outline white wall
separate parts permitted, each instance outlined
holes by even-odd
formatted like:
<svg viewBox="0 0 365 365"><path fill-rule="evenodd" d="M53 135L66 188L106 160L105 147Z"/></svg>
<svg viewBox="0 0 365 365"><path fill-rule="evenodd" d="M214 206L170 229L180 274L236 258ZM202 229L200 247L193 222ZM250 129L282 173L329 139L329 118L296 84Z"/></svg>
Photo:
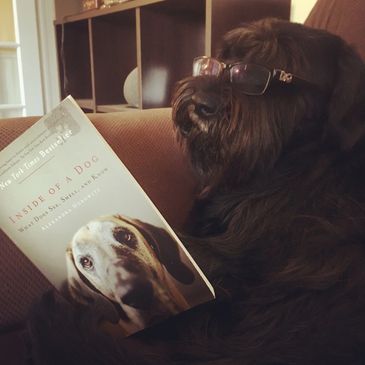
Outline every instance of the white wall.
<svg viewBox="0 0 365 365"><path fill-rule="evenodd" d="M48 0L35 0L37 12L37 17L38 35L42 85L42 93L45 113L46 113L53 109L60 101L60 92L58 68L55 30L54 26L55 12L55 6L54 1Z"/></svg>
<svg viewBox="0 0 365 365"><path fill-rule="evenodd" d="M306 19L317 0L291 0L291 15L290 20L293 22L303 23Z"/></svg>
<svg viewBox="0 0 365 365"><path fill-rule="evenodd" d="M20 45L18 49L18 57L19 75L21 88L22 100L25 107L25 115L42 115L44 112L44 108L42 96L41 77L38 36L37 23L37 15L34 1L26 0L13 0L13 4L15 17L15 26L16 38Z"/></svg>

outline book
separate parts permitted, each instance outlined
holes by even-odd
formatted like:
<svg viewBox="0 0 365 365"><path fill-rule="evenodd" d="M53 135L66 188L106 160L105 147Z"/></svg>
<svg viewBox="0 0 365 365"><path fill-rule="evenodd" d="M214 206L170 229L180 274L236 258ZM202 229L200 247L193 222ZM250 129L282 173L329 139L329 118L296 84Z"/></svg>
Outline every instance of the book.
<svg viewBox="0 0 365 365"><path fill-rule="evenodd" d="M182 243L134 178L70 95L58 105L53 111L42 118L0 152L0 227L58 290L66 285L69 294L74 302L86 305L101 300L111 322L116 323L126 337L197 305L212 300L215 296L213 288Z"/></svg>

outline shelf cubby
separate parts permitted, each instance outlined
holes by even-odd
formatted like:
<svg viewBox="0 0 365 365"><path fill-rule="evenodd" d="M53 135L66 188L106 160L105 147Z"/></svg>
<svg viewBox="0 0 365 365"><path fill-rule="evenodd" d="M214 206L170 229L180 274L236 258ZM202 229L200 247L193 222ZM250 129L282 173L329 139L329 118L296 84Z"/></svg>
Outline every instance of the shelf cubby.
<svg viewBox="0 0 365 365"><path fill-rule="evenodd" d="M141 49L142 105L146 108L169 106L171 101L171 93L175 84L178 80L191 74L192 66L192 59L197 55L205 54L205 0L171 0L161 3L148 5L140 9Z"/></svg>
<svg viewBox="0 0 365 365"><path fill-rule="evenodd" d="M71 93L75 99L93 99L92 88L92 79L91 58L89 38L89 19L65 24L57 25L57 39L59 54L61 94L63 98Z"/></svg>
<svg viewBox="0 0 365 365"><path fill-rule="evenodd" d="M137 67L136 25L136 18L135 9L131 9L123 12L114 13L92 19L92 34L93 54L95 85L95 95L96 105L113 104L126 104L123 94L123 85L126 78L131 71Z"/></svg>

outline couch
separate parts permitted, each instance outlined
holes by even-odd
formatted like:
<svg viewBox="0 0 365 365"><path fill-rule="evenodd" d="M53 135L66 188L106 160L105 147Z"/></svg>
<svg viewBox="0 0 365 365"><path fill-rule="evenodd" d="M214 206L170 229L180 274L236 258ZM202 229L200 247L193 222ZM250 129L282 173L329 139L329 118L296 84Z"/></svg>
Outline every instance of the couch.
<svg viewBox="0 0 365 365"><path fill-rule="evenodd" d="M92 114L88 116L107 141L127 166L170 224L177 230L181 229L192 204L194 197L199 189L197 182L189 166L188 160L175 138L171 120L171 108L116 113L100 114ZM52 286L9 240L0 230L0 363L8 365L25 363L28 352L26 338L24 334L24 320L31 304L46 289ZM307 25L325 29L341 36L354 46L365 60L365 0L318 0L306 22ZM0 120L0 150L35 122L39 118L33 117Z"/></svg>

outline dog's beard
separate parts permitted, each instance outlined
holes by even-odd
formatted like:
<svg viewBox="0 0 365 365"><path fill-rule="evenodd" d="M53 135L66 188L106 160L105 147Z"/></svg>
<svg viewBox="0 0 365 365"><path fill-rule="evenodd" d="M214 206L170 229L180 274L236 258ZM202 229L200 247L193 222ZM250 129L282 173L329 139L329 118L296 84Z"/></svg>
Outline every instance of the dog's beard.
<svg viewBox="0 0 365 365"><path fill-rule="evenodd" d="M197 90L197 86L193 78L182 80L178 85L173 102L173 119L178 132L178 137L181 143L185 145L190 155L191 161L197 172L205 179L210 180L221 174L223 167L227 164L230 152L230 148L231 110L231 92L217 82L209 80L205 80L198 87L211 88L219 91L218 95L220 102L214 115L204 116L202 112L198 110L199 107L193 102L192 97Z"/></svg>
<svg viewBox="0 0 365 365"><path fill-rule="evenodd" d="M261 96L253 97L242 94L238 89L234 89L222 82L209 78L201 77L182 80L177 86L173 103L173 118L181 142L186 146L193 166L200 176L204 184L211 185L235 185L252 178L255 174L268 171L275 163L280 153L282 146L282 138L279 126L275 119L282 119L276 117L272 103ZM209 117L205 117L197 111L197 107L192 98L194 93L202 91L206 93L214 93L219 96L220 102L216 112Z"/></svg>

